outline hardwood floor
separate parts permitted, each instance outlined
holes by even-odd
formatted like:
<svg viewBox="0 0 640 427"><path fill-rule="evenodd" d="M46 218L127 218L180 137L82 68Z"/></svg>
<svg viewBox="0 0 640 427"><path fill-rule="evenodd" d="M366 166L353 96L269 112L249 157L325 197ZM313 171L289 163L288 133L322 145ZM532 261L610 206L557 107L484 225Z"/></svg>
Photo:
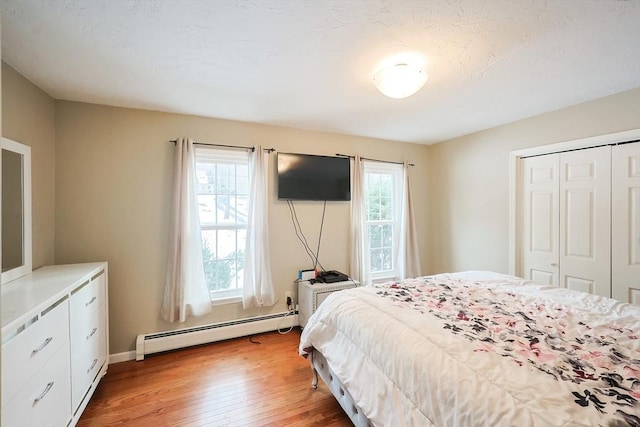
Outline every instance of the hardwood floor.
<svg viewBox="0 0 640 427"><path fill-rule="evenodd" d="M168 353L149 356L142 362L130 361L111 365L78 423L78 427L131 426L306 426L352 426L350 421L321 380L317 391L311 388L311 372L308 361L298 355L299 328L285 335L274 332L252 336L253 343L246 337Z"/></svg>

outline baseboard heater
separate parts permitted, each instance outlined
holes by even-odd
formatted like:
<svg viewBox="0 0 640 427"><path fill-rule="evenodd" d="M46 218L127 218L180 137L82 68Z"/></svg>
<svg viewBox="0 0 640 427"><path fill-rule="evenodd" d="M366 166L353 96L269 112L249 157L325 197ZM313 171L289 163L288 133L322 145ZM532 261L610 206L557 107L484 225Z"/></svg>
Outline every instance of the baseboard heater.
<svg viewBox="0 0 640 427"><path fill-rule="evenodd" d="M259 316L187 328L169 331L138 335L136 342L136 361L143 360L146 355L224 340L287 328L298 325L298 314L290 315L285 319L286 312L269 315Z"/></svg>

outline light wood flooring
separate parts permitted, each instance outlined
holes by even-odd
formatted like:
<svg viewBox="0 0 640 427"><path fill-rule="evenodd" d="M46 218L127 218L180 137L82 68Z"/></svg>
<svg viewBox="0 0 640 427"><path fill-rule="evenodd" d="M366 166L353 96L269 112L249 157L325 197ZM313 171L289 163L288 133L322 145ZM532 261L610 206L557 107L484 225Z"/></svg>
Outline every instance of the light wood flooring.
<svg viewBox="0 0 640 427"><path fill-rule="evenodd" d="M162 354L147 356L143 362L130 361L110 365L107 374L102 380L78 423L78 427L137 426L165 427L178 426L352 426L351 422L321 380L317 391L311 388L311 372L308 361L298 355L299 328L285 335L274 332L226 341Z"/></svg>

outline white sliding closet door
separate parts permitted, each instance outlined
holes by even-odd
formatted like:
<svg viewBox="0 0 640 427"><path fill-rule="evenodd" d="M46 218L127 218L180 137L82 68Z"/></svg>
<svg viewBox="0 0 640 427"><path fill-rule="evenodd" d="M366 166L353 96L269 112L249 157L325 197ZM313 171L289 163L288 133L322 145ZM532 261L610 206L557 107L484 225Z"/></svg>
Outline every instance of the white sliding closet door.
<svg viewBox="0 0 640 427"><path fill-rule="evenodd" d="M612 147L612 186L615 190L612 194L612 298L622 301L640 305L640 142Z"/></svg>
<svg viewBox="0 0 640 427"><path fill-rule="evenodd" d="M560 267L559 286L607 297L611 296L611 173L611 146L560 153Z"/></svg>
<svg viewBox="0 0 640 427"><path fill-rule="evenodd" d="M525 278L543 285L558 286L559 238L559 177L558 173L559 159L558 153L522 159L521 167L521 181L523 186L521 193L522 208L521 212L522 230L522 264L521 275Z"/></svg>

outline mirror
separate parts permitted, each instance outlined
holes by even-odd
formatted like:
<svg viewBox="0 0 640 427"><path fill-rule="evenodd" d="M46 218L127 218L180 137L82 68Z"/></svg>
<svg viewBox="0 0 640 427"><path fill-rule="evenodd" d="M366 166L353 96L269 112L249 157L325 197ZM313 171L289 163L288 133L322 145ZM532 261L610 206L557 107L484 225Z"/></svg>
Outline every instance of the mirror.
<svg viewBox="0 0 640 427"><path fill-rule="evenodd" d="M2 189L1 204L1 219L2 235L1 282L4 284L31 272L32 263L31 256L32 243L31 228L31 156L30 147L2 137L1 142L1 184Z"/></svg>

